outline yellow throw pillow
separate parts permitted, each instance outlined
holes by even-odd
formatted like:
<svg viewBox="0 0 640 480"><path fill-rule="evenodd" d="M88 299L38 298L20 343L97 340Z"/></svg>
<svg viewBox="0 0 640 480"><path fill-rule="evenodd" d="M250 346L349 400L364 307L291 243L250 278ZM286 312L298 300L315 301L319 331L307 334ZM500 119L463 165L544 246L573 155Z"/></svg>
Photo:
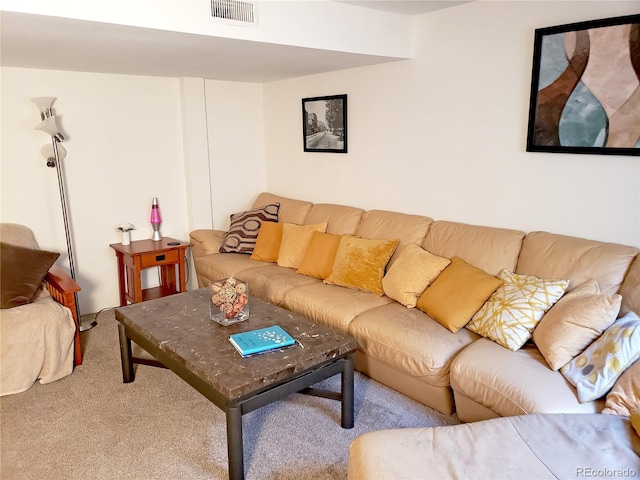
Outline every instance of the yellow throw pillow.
<svg viewBox="0 0 640 480"><path fill-rule="evenodd" d="M400 240L384 240L366 239L348 235L343 235L340 240L331 274L325 279L324 283L338 285L356 289L382 296L383 292L382 281L386 267Z"/></svg>
<svg viewBox="0 0 640 480"><path fill-rule="evenodd" d="M260 228L253 251L250 258L256 260L271 262L275 262L277 261L283 233L283 224L274 222L264 222Z"/></svg>
<svg viewBox="0 0 640 480"><path fill-rule="evenodd" d="M594 290L593 285L597 286L597 282L593 281L584 283L562 297L543 317L533 332L533 340L551 369L556 371L580 353L601 335L617 318L620 308L622 298L619 294L609 295L601 295L593 293L587 293Z"/></svg>
<svg viewBox="0 0 640 480"><path fill-rule="evenodd" d="M418 300L417 307L425 312L455 334L470 321L472 317L482 306L485 302L503 282L495 277L474 266L470 265L458 257L453 257L450 264L437 278L430 287L425 290Z"/></svg>
<svg viewBox="0 0 640 480"><path fill-rule="evenodd" d="M334 261L340 240L341 236L333 234L318 232L313 233L306 252L298 268L297 273L324 280L331 274Z"/></svg>
<svg viewBox="0 0 640 480"><path fill-rule="evenodd" d="M505 282L491 297L474 316L467 326L469 330L488 338L509 349L515 351L522 347L526 341L531 338L533 330L547 310L553 306L564 293L569 284L569 280L547 280L531 276L516 274L503 269L497 276Z"/></svg>
<svg viewBox="0 0 640 480"><path fill-rule="evenodd" d="M288 223L283 223L283 234L277 261L278 266L294 268L298 268L305 254L312 235L316 231L325 232L327 226L327 222L308 225L299 225Z"/></svg>
<svg viewBox="0 0 640 480"><path fill-rule="evenodd" d="M415 307L418 299L424 291L440 274L450 263L450 259L434 255L413 243L407 246L399 255L384 277L382 283L385 295L410 308Z"/></svg>

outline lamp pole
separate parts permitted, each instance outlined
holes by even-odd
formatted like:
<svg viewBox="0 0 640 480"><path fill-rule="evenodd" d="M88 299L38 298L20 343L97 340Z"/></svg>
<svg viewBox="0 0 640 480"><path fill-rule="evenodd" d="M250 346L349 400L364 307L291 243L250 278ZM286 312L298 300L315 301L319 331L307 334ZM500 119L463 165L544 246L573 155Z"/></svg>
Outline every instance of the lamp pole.
<svg viewBox="0 0 640 480"><path fill-rule="evenodd" d="M61 161L66 155L65 149L58 145L64 138L57 124L56 117L53 112L51 107L56 97L39 97L32 100L40 110L42 122L35 127L51 135L52 142L53 158L50 158L45 146L43 153L47 159L47 166L56 169L64 226L71 278L76 281L75 265L70 232L69 220ZM81 321L77 292L74 292L75 312L81 332L88 330L97 325L96 320L86 323Z"/></svg>

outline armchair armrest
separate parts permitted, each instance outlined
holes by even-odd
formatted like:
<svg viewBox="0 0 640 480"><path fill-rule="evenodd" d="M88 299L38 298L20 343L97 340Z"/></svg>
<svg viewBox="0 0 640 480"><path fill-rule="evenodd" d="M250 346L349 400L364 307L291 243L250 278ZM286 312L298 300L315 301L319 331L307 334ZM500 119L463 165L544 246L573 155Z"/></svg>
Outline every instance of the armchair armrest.
<svg viewBox="0 0 640 480"><path fill-rule="evenodd" d="M76 331L74 341L74 363L77 367L82 364L82 353L79 333L80 333L78 313L76 302L76 293L82 289L65 271L58 267L52 266L45 278L44 283L49 293L54 300L60 304L70 309L76 326Z"/></svg>

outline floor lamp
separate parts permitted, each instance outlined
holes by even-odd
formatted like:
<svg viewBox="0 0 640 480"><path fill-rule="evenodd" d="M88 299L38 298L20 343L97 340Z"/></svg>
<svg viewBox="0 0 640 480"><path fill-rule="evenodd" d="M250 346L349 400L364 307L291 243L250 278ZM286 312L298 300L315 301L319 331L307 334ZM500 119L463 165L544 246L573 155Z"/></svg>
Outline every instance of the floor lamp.
<svg viewBox="0 0 640 480"><path fill-rule="evenodd" d="M59 144L64 140L64 136L61 132L57 122L57 118L52 108L54 102L57 97L40 97L31 99L34 104L38 107L41 117L41 121L35 128L50 135L52 140L51 145L45 145L41 150L42 154L47 160L47 166L51 168L56 168L64 225L71 277L76 280L74 259L71 240L68 215L61 162L66 156L66 150ZM79 309L79 304L77 296L77 292L74 292L76 313L78 319L80 332L85 331L94 327L97 323L95 319L89 322L82 322Z"/></svg>

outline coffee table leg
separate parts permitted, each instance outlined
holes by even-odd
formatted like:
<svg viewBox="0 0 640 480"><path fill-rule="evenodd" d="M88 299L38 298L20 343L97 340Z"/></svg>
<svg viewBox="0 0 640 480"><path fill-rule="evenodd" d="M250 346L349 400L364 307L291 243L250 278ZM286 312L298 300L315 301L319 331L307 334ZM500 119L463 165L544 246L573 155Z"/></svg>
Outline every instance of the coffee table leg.
<svg viewBox="0 0 640 480"><path fill-rule="evenodd" d="M226 412L227 433L228 453L229 475L229 480L244 480L243 443L242 432L242 412L240 406L236 405L235 406L227 407Z"/></svg>
<svg viewBox="0 0 640 480"><path fill-rule="evenodd" d="M133 366L131 340L126 335L124 324L118 324L118 326L120 345L121 360L123 379L123 383L129 383L134 381L135 377Z"/></svg>
<svg viewBox="0 0 640 480"><path fill-rule="evenodd" d="M350 355L345 358L343 371L341 375L342 381L342 427L349 429L354 427L354 364L353 357Z"/></svg>

